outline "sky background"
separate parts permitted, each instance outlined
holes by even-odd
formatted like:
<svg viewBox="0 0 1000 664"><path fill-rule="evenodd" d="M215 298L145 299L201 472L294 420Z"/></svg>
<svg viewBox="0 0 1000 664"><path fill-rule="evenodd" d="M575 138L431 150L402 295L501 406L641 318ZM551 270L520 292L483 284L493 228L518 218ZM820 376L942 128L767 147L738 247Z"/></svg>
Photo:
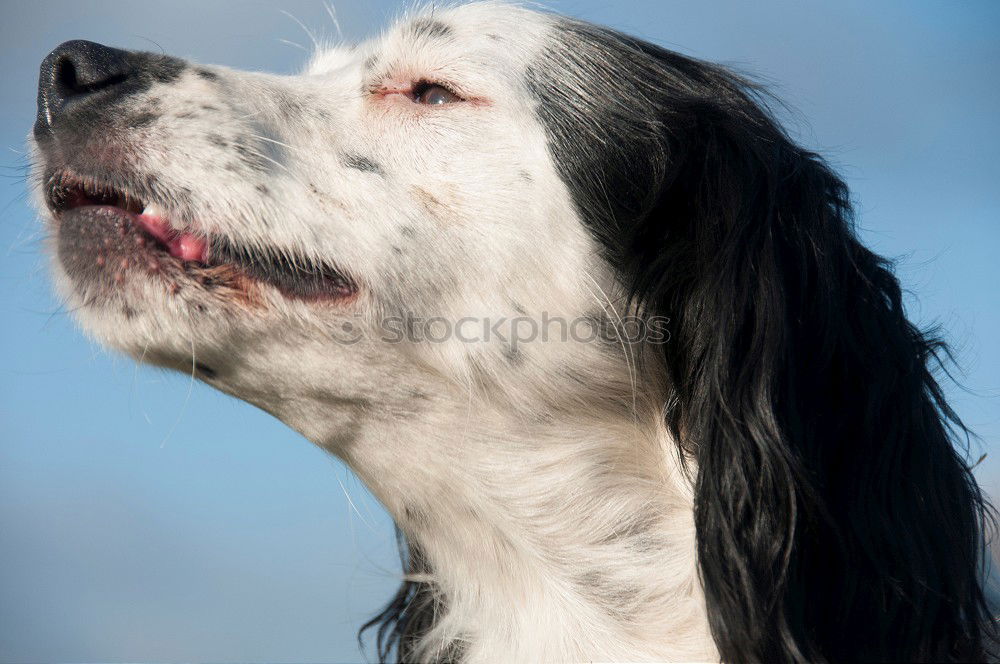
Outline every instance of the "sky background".
<svg viewBox="0 0 1000 664"><path fill-rule="evenodd" d="M0 379L0 661L361 661L355 629L393 594L399 574L389 519L350 471L269 416L182 376L142 367L100 349L79 334L49 289L40 226L26 199L25 139L33 121L38 62L64 39L82 38L131 49L159 50L209 63L292 74L304 64L309 39L287 12L323 37L337 34L320 2L20 2L0 0ZM559 11L616 27L697 57L728 63L764 77L795 110L792 134L829 157L854 189L864 239L879 252L899 259L912 317L924 324L942 323L957 352L963 388L948 386L957 410L982 437L978 478L994 496L1000 491L1000 296L1000 2L841 1L837 2L698 2L565 0L548 4ZM339 0L335 6L346 41L369 37L403 8L402 2Z"/></svg>

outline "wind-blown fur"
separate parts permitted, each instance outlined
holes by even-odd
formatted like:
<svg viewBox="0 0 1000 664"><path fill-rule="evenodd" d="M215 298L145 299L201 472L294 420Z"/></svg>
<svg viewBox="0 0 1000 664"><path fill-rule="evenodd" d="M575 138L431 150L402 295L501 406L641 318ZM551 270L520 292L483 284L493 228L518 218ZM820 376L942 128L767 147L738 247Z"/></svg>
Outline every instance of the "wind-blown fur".
<svg viewBox="0 0 1000 664"><path fill-rule="evenodd" d="M74 101L113 130L81 133L79 110L52 118L44 66L37 146L60 250L55 275L85 327L107 343L146 361L182 370L195 366L202 380L268 410L349 463L395 516L405 571L403 586L384 611L369 622L381 660L435 662L634 660L793 662L982 660L992 647L993 627L981 586L990 511L960 450L966 433L932 373L948 350L907 320L893 267L856 238L848 189L822 158L795 145L771 114L766 93L732 72L587 23L484 2L411 18L364 46L321 53L301 77L272 77L170 62L170 77L145 76L127 95ZM163 207L177 233L206 238L216 264L191 266L165 257L146 273L93 262L94 242L64 219L55 194L86 177ZM385 339L385 321L399 315L407 335L431 316L446 322L493 316L535 321L551 315L611 325L612 337L513 340L508 336ZM667 320L666 337L622 341L628 315L652 329ZM455 100L437 108L418 104L427 84L444 84ZM154 66L141 54L118 59L137 69ZM179 162L170 148L178 144L202 159ZM112 83L78 85L80 97ZM139 79L124 69L114 81Z"/></svg>

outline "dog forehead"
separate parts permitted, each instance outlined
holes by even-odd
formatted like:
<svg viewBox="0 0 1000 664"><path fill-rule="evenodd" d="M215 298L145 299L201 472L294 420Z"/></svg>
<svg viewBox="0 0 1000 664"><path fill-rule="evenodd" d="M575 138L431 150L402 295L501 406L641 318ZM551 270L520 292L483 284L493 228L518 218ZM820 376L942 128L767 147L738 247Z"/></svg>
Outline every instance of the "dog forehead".
<svg viewBox="0 0 1000 664"><path fill-rule="evenodd" d="M334 47L323 49L315 54L306 69L307 74L320 75L359 65L374 72L387 67L425 68L438 73L471 73L475 70L510 73L522 70L544 46L554 23L550 15L500 2L474 2L445 9L415 11L401 17L379 35L352 48Z"/></svg>

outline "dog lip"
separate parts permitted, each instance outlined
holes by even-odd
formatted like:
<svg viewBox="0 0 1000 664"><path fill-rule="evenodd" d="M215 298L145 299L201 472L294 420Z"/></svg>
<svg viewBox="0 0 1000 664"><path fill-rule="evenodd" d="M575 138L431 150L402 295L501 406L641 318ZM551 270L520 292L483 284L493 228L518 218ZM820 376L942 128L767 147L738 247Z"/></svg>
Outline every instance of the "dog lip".
<svg viewBox="0 0 1000 664"><path fill-rule="evenodd" d="M129 190L123 189L97 179L78 175L66 170L55 171L47 180L45 195L46 205L55 216L72 209L92 205L104 205L118 208L126 212L135 214L141 212L145 204L142 199Z"/></svg>
<svg viewBox="0 0 1000 664"><path fill-rule="evenodd" d="M249 278L272 286L286 297L309 301L344 300L357 293L355 282L334 265L281 251L262 252L241 245L223 236L207 236L186 230L179 230L170 223L168 212L154 203L147 202L127 189L117 187L100 180L63 170L54 172L48 179L45 195L47 204L57 222L67 212L92 208L104 208L122 216L156 248L182 264L209 267L231 266Z"/></svg>
<svg viewBox="0 0 1000 664"><path fill-rule="evenodd" d="M208 244L207 239L189 231L175 229L169 222L167 213L160 207L154 204L148 204L127 189L118 187L93 178L83 177L67 171L61 171L49 178L46 200L49 207L57 218L72 210L89 207L104 207L111 208L124 215L136 226L154 239L159 246L173 257L182 261L206 264L208 260Z"/></svg>
<svg viewBox="0 0 1000 664"><path fill-rule="evenodd" d="M358 289L354 281L337 267L299 255L283 252L263 252L233 243L225 238L212 237L211 261L234 266L253 279L273 286L286 297L306 301L343 300L355 295Z"/></svg>

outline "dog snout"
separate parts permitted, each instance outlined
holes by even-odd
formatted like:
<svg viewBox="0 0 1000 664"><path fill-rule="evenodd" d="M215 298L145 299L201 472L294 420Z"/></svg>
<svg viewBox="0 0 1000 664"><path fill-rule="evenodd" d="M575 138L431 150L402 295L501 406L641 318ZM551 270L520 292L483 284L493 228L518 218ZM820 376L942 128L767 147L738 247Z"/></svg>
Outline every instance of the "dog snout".
<svg viewBox="0 0 1000 664"><path fill-rule="evenodd" d="M37 104L37 116L34 130L36 138L41 139L58 131L61 125L73 125L72 120L81 115L91 115L96 108L105 108L149 87L154 82L170 82L184 69L184 61L167 56L123 50L84 40L72 40L59 45L42 62L40 68Z"/></svg>

